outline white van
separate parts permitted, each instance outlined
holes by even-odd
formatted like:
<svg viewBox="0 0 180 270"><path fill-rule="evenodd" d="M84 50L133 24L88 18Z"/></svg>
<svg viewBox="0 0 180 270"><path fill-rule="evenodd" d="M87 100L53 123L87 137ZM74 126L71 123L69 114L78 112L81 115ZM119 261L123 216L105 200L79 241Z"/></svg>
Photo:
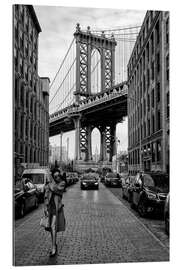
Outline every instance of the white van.
<svg viewBox="0 0 180 270"><path fill-rule="evenodd" d="M38 193L39 193L39 197L40 201L43 201L44 197L44 193L45 189L44 187L46 183L50 182L51 177L52 177L49 169L41 168L33 168L31 169L25 169L22 175L22 178L27 178L31 179L32 183L36 185Z"/></svg>

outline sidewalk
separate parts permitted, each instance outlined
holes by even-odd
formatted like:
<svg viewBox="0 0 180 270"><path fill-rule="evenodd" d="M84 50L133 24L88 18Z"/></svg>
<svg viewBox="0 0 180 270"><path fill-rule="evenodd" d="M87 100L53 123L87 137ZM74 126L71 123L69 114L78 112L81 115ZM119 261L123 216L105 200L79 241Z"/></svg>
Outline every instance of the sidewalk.
<svg viewBox="0 0 180 270"><path fill-rule="evenodd" d="M25 221L16 228L15 233L15 266L26 265L73 264L108 263L133 262L169 261L169 251L122 203L105 187L101 183L99 191L87 190L89 191L81 191L78 183L69 189L64 195L63 199L65 206L64 210L66 215L67 227L65 233L59 233L57 238L58 250L57 256L53 258L49 258L50 242L50 235L41 228L40 229L39 223L42 212L42 207L33 212Z"/></svg>

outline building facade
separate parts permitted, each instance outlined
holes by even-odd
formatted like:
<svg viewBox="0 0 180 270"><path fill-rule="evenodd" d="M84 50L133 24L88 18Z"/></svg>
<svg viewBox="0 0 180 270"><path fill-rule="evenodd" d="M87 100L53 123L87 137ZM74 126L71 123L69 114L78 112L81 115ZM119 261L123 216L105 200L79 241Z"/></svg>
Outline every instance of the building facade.
<svg viewBox="0 0 180 270"><path fill-rule="evenodd" d="M41 29L33 7L30 5L14 5L13 8L13 121L13 139L13 144L14 160L15 164L17 163L38 163L41 165L48 165L49 132L49 78L40 78L38 75L38 39Z"/></svg>
<svg viewBox="0 0 180 270"><path fill-rule="evenodd" d="M51 164L55 164L55 160L56 161L60 164L61 162L66 163L68 162L67 152L67 148L64 146L60 147L62 146L50 145L49 146L50 153L49 158L49 163Z"/></svg>
<svg viewBox="0 0 180 270"><path fill-rule="evenodd" d="M154 171L169 172L169 12L155 11L147 11L146 15L129 61L128 66L128 84L129 88L128 95L128 148L129 172L133 174L140 170L149 171Z"/></svg>

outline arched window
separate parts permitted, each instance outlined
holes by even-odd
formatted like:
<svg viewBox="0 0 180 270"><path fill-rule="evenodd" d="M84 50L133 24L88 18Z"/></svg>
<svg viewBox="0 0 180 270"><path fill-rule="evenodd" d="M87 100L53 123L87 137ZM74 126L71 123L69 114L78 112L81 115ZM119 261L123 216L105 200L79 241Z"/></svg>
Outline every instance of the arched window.
<svg viewBox="0 0 180 270"><path fill-rule="evenodd" d="M97 49L93 49L92 51L91 58L91 93L96 93L101 92L101 56L98 50Z"/></svg>
<svg viewBox="0 0 180 270"><path fill-rule="evenodd" d="M24 88L22 84L20 93L21 97L20 101L21 99L21 105L23 108L24 104Z"/></svg>

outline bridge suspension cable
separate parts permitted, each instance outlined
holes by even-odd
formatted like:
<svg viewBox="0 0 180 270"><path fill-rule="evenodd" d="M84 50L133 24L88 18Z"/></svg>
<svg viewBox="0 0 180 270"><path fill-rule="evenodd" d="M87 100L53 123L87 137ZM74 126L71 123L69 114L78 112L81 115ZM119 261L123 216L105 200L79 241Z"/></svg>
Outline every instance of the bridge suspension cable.
<svg viewBox="0 0 180 270"><path fill-rule="evenodd" d="M67 101L67 96L72 95L73 97L73 91L75 91L75 78L76 58L76 52L75 39L73 39L61 64L50 86L50 92L51 96L49 104L50 108L49 107L50 113L51 113L55 112L60 106L59 107L60 103L63 108L67 105L68 99Z"/></svg>

